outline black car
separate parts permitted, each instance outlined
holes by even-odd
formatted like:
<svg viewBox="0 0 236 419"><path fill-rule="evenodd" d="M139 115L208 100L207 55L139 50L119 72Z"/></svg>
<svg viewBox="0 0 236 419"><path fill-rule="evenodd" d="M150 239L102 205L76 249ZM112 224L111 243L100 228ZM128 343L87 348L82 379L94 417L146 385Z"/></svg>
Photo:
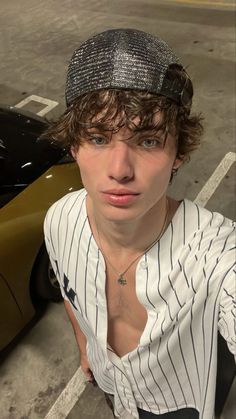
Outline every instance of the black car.
<svg viewBox="0 0 236 419"><path fill-rule="evenodd" d="M49 141L38 139L47 125L43 119L28 113L22 112L13 108L0 107L0 350L6 346L33 317L38 304L42 299L56 301L61 301L61 293L45 248L43 234L43 221L47 210L52 203L67 193L81 187L81 182L78 168L69 155Z"/></svg>

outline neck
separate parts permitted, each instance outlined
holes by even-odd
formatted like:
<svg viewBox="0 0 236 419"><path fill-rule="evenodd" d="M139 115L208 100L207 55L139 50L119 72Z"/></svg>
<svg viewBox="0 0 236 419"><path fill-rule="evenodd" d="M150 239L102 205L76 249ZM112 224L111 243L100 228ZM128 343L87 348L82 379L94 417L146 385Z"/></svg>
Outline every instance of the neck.
<svg viewBox="0 0 236 419"><path fill-rule="evenodd" d="M122 222L111 221L104 218L93 206L89 199L87 202L87 208L92 230L97 243L101 242L104 248L109 247L109 249L115 252L119 252L123 249L130 251L130 253L143 252L148 246L162 235L171 218L172 206L172 200L171 200L165 196L152 208L151 208L145 216L137 220Z"/></svg>

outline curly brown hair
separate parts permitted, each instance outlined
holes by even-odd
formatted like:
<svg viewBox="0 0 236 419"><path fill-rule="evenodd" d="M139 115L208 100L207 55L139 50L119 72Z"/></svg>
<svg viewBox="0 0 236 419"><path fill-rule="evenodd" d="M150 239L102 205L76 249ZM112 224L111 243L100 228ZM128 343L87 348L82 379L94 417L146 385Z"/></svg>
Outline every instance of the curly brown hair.
<svg viewBox="0 0 236 419"><path fill-rule="evenodd" d="M54 142L61 145L68 150L73 146L77 147L85 141L91 128L99 128L100 131L117 131L121 127L125 125L134 133L150 130L153 133L160 131L164 132L167 137L168 132L174 133L177 140L177 157L183 160L187 160L190 154L199 144L203 131L201 115L191 115L190 112L191 103L188 107L178 105L172 100L163 96L140 91L111 89L92 91L75 99L58 120L52 123L43 135L44 138L48 138ZM154 122L154 115L161 111L161 118L158 118L159 122ZM133 122L134 118L138 116L139 120L138 125Z"/></svg>

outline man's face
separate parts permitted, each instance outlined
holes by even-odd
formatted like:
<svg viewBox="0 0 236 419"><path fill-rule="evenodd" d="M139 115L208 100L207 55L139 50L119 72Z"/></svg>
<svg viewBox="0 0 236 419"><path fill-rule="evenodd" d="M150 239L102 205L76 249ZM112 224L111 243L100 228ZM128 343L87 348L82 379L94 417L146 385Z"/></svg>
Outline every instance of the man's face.
<svg viewBox="0 0 236 419"><path fill-rule="evenodd" d="M159 132L154 135L152 130L134 134L129 128L123 127L114 132L108 131L102 132L96 128L90 128L88 138L77 148L72 148L72 153L79 166L83 183L95 211L109 221L120 222L129 222L143 217L156 208L165 197L173 168L178 168L182 162L176 158L176 140L174 135L168 134L165 142L165 135ZM158 113L154 118L160 118L162 114ZM138 117L132 121L138 124Z"/></svg>

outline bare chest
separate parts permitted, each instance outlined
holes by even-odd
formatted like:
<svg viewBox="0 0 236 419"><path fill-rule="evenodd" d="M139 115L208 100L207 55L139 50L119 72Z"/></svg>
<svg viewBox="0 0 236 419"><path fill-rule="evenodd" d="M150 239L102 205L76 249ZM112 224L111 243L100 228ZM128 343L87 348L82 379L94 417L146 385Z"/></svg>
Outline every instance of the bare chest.
<svg viewBox="0 0 236 419"><path fill-rule="evenodd" d="M135 280L135 266L124 276L127 282L127 285L121 285L118 281L119 274L117 275L107 266L106 287L107 308L108 314L108 342L116 352L117 354L121 356L135 348L145 327L147 320L147 313L145 308L139 301L136 293Z"/></svg>
<svg viewBox="0 0 236 419"><path fill-rule="evenodd" d="M106 293L108 312L109 319L113 319L117 317L127 317L131 318L138 314L138 317L142 316L146 314L146 310L145 309L138 299L136 292L135 275L135 269L130 269L130 271L123 276L126 281L126 285L122 285L118 280L120 275L116 275L108 266L106 273Z"/></svg>

